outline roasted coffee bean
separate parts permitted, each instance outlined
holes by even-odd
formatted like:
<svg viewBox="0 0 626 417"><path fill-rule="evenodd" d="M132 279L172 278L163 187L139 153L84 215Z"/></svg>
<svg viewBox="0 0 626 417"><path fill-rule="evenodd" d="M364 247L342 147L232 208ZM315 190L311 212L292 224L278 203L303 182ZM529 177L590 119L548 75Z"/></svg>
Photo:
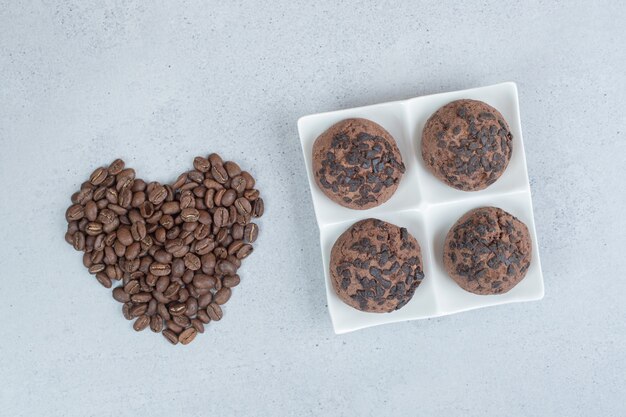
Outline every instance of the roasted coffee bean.
<svg viewBox="0 0 626 417"><path fill-rule="evenodd" d="M195 338L197 334L197 330L193 327L190 327L186 329L179 335L179 340L181 344L186 345L192 342Z"/></svg>
<svg viewBox="0 0 626 417"><path fill-rule="evenodd" d="M255 189L251 189L249 190L245 190L243 194L244 197L250 201L254 201L258 199L259 197L259 191Z"/></svg>
<svg viewBox="0 0 626 417"><path fill-rule="evenodd" d="M147 292L142 292L131 295L131 301L132 301L136 303L145 303L149 302L152 298L151 294Z"/></svg>
<svg viewBox="0 0 626 417"><path fill-rule="evenodd" d="M171 316L165 304L160 302L158 302L157 307L157 314L164 320L170 320Z"/></svg>
<svg viewBox="0 0 626 417"><path fill-rule="evenodd" d="M137 304L133 306L132 306L129 311L131 316L134 317L138 317L144 314L147 310L147 304Z"/></svg>
<svg viewBox="0 0 626 417"><path fill-rule="evenodd" d="M161 209L164 214L166 214L170 215L178 213L181 211L180 204L178 201L170 201L172 202L167 202L162 205Z"/></svg>
<svg viewBox="0 0 626 417"><path fill-rule="evenodd" d="M149 301L147 311L146 310L146 315L150 316L154 316L155 315L157 311L157 307L158 303L156 299L153 298Z"/></svg>
<svg viewBox="0 0 626 417"><path fill-rule="evenodd" d="M127 260L133 260L137 258L138 257L141 250L141 246L139 242L134 242L129 246L127 247L125 252L125 256Z"/></svg>
<svg viewBox="0 0 626 417"><path fill-rule="evenodd" d="M186 173L180 174L176 181L172 184L172 187L174 190L175 191L179 189L186 183L188 178Z"/></svg>
<svg viewBox="0 0 626 417"><path fill-rule="evenodd" d="M187 253L184 257L184 263L187 268L193 271L199 270L201 267L201 261L199 257L194 254L190 253Z"/></svg>
<svg viewBox="0 0 626 417"><path fill-rule="evenodd" d="M223 278L222 282L224 287L232 288L240 284L240 279L239 275L235 274L236 275L230 275Z"/></svg>
<svg viewBox="0 0 626 417"><path fill-rule="evenodd" d="M198 310L196 317L199 320L204 324L208 324L211 320L207 312L206 308L204 309Z"/></svg>
<svg viewBox="0 0 626 417"><path fill-rule="evenodd" d="M171 269L170 265L156 262L150 265L150 273L151 273L156 276L162 276L169 275L171 271Z"/></svg>
<svg viewBox="0 0 626 417"><path fill-rule="evenodd" d="M145 224L142 222L137 222L131 225L131 233L132 237L135 241L139 241L143 240L146 236L147 232Z"/></svg>
<svg viewBox="0 0 626 417"><path fill-rule="evenodd" d="M112 294L114 299L119 302L124 303L130 301L130 294L125 291L123 287L117 287L113 290Z"/></svg>
<svg viewBox="0 0 626 417"><path fill-rule="evenodd" d="M182 210L180 215L181 219L185 222L194 222L198 221L199 217L199 212L197 209L193 208L186 208Z"/></svg>
<svg viewBox="0 0 626 417"><path fill-rule="evenodd" d="M251 223L245 226L243 236L245 240L249 243L251 243L255 242L258 236L258 227L255 223Z"/></svg>
<svg viewBox="0 0 626 417"><path fill-rule="evenodd" d="M184 328L172 320L170 319L165 322L165 326L169 329L178 334L178 333L182 332L183 329Z"/></svg>
<svg viewBox="0 0 626 417"><path fill-rule="evenodd" d="M220 306L214 302L210 303L206 310L207 314L212 321L220 321L223 316L223 312ZM198 317L200 318L200 316L198 313Z"/></svg>
<svg viewBox="0 0 626 417"><path fill-rule="evenodd" d="M167 197L168 192L167 192L166 188L159 184L157 184L148 194L148 201L155 205L159 205L164 202Z"/></svg>
<svg viewBox="0 0 626 417"><path fill-rule="evenodd" d="M240 175L245 179L246 183L246 189L253 189L255 185L255 181L253 177L246 171L242 171Z"/></svg>
<svg viewBox="0 0 626 417"><path fill-rule="evenodd" d="M211 276L203 274L196 274L193 278L193 285L197 288L213 288L216 282L215 278Z"/></svg>
<svg viewBox="0 0 626 417"><path fill-rule="evenodd" d="M153 332L158 333L162 331L163 329L163 320L159 315L155 315L150 318L150 327Z"/></svg>
<svg viewBox="0 0 626 417"><path fill-rule="evenodd" d="M164 296L168 298L172 298L177 294L180 289L180 284L175 282L172 282L167 288L163 294Z"/></svg>
<svg viewBox="0 0 626 417"><path fill-rule="evenodd" d="M172 316L172 321L183 328L187 328L191 325L190 320L186 315L179 315L175 316Z"/></svg>
<svg viewBox="0 0 626 417"><path fill-rule="evenodd" d="M254 203L253 211L252 215L255 217L261 217L264 213L264 202L262 198L258 198Z"/></svg>
<svg viewBox="0 0 626 417"><path fill-rule="evenodd" d="M227 207L231 206L235 201L237 198L237 192L233 189L229 189L224 192L222 197L221 198L220 205Z"/></svg>
<svg viewBox="0 0 626 417"><path fill-rule="evenodd" d="M204 333L204 324L199 319L195 318L191 319L191 326L199 333Z"/></svg>
<svg viewBox="0 0 626 417"><path fill-rule="evenodd" d="M229 219L229 214L227 209L222 207L218 207L220 208L217 208L213 216L213 223L216 227L220 228L224 226L228 223Z"/></svg>
<svg viewBox="0 0 626 417"><path fill-rule="evenodd" d="M186 287L181 288L178 293L178 301L181 302L186 302L186 301L189 297L189 288L191 288L190 286L186 286Z"/></svg>
<svg viewBox="0 0 626 417"><path fill-rule="evenodd" d="M245 191L246 187L246 180L240 175L238 175L231 179L231 185L230 183L231 189L232 189L238 194L240 195Z"/></svg>
<svg viewBox="0 0 626 417"><path fill-rule="evenodd" d="M137 331L141 331L148 327L150 323L150 318L146 315L140 315L136 320L133 325L134 330Z"/></svg>
<svg viewBox="0 0 626 417"><path fill-rule="evenodd" d="M95 170L91 175L89 180L92 184L97 186L104 182L108 174L108 172L106 168L100 167Z"/></svg>
<svg viewBox="0 0 626 417"><path fill-rule="evenodd" d="M231 289L228 287L222 287L221 289L216 292L213 298L213 303L220 305L224 304L230 299L231 295Z"/></svg>
<svg viewBox="0 0 626 417"><path fill-rule="evenodd" d="M117 175L124 169L125 165L124 161L120 159L116 159L109 165L108 170L109 174L113 176Z"/></svg>
<svg viewBox="0 0 626 417"><path fill-rule="evenodd" d="M131 295L136 294L140 292L140 285L138 280L130 280L124 287L124 291L127 293Z"/></svg>
<svg viewBox="0 0 626 417"><path fill-rule="evenodd" d="M96 278L99 283L106 288L111 288L112 284L110 279L105 273L101 272L100 272L96 274Z"/></svg>
<svg viewBox="0 0 626 417"><path fill-rule="evenodd" d="M214 180L221 184L223 184L228 180L228 176L227 172L221 163L220 165L212 165L211 170L211 174Z"/></svg>
<svg viewBox="0 0 626 417"><path fill-rule="evenodd" d="M237 267L232 263L226 260L221 260L223 261L218 262L216 269L216 270L225 275L233 275L237 272Z"/></svg>
<svg viewBox="0 0 626 417"><path fill-rule="evenodd" d="M166 340L170 342L172 345L176 345L178 342L178 337L176 333L171 330L167 329L166 329L162 331L162 333Z"/></svg>
<svg viewBox="0 0 626 417"><path fill-rule="evenodd" d="M200 172L204 173L209 171L211 167L211 164L207 158L200 157L196 157L195 159L194 157L193 165L196 170Z"/></svg>
<svg viewBox="0 0 626 417"><path fill-rule="evenodd" d="M133 193L130 205L134 208L139 208L145 202L147 198L145 193L141 191Z"/></svg>
<svg viewBox="0 0 626 417"><path fill-rule="evenodd" d="M198 310L198 302L196 298L191 297L187 299L185 303L186 305L185 315L189 317L194 317L196 314Z"/></svg>
<svg viewBox="0 0 626 417"><path fill-rule="evenodd" d="M186 305L182 303L178 302L174 303L172 303L168 308L169 313L173 316L177 316L185 314L186 309Z"/></svg>
<svg viewBox="0 0 626 417"><path fill-rule="evenodd" d="M236 256L239 259L244 259L252 253L253 249L252 245L248 244L245 244L237 251Z"/></svg>
<svg viewBox="0 0 626 417"><path fill-rule="evenodd" d="M212 301L213 294L211 292L207 292L206 294L201 295L198 299L198 307L202 309L202 308L206 308Z"/></svg>
<svg viewBox="0 0 626 417"><path fill-rule="evenodd" d="M241 198L236 199L234 203L235 208L236 208L238 213L242 215L248 215L251 213L252 209L250 202L245 198L243 197L239 197Z"/></svg>
<svg viewBox="0 0 626 417"><path fill-rule="evenodd" d="M96 274L103 271L107 267L103 264L92 264L88 269L89 273L92 274Z"/></svg>
<svg viewBox="0 0 626 417"><path fill-rule="evenodd" d="M133 317L131 316L130 312L130 308L132 305L132 303L128 302L122 306L122 313L125 319L128 320L132 320Z"/></svg>

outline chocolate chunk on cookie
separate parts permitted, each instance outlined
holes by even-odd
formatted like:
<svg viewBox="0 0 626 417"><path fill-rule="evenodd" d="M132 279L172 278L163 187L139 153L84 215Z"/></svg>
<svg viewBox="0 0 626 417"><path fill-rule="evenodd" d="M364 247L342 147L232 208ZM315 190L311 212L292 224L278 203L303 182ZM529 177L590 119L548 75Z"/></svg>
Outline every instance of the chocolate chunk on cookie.
<svg viewBox="0 0 626 417"><path fill-rule="evenodd" d="M424 277L420 247L415 238L405 229L383 221L369 218L355 223L338 238L331 251L330 274L333 287L337 294L346 304L363 311L380 313L393 311L401 308L411 299Z"/></svg>
<svg viewBox="0 0 626 417"><path fill-rule="evenodd" d="M316 139L313 148L313 168L315 180L319 188L332 200L345 207L362 210L377 206L388 200L394 193L405 170L401 155L393 137L381 126L369 120L363 119L346 119L332 126Z"/></svg>
<svg viewBox="0 0 626 417"><path fill-rule="evenodd" d="M508 165L512 152L512 137L508 124L498 110L481 101L465 99L452 102L437 110L427 121L423 131L421 148L423 159L428 169L438 178L454 188L465 191L475 191L483 189L495 182L502 174Z"/></svg>
<svg viewBox="0 0 626 417"><path fill-rule="evenodd" d="M457 283L462 288L472 293L484 295L506 293L521 281L525 276L531 262L532 250L531 240L527 226L514 216L499 208L493 207L484 207L469 211L457 221L448 233L444 245L444 264L447 272Z"/></svg>

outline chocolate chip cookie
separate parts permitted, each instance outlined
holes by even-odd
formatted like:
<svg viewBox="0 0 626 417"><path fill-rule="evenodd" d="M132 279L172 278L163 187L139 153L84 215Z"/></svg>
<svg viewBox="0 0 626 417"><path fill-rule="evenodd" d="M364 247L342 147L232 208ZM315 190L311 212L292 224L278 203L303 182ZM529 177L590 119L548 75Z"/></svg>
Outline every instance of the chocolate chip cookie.
<svg viewBox="0 0 626 417"><path fill-rule="evenodd" d="M502 174L508 165L512 152L512 137L508 124L498 110L481 101L465 99L449 103L438 110L428 119L423 131L421 149L423 158L428 169L438 178L454 188L465 191L475 191L483 189L494 183Z"/></svg>
<svg viewBox="0 0 626 417"><path fill-rule="evenodd" d="M515 217L502 209L494 207L484 207L469 211L456 222L447 235L444 246L444 263L447 273L464 289L472 293L484 295L506 293L521 281L525 276L531 262L532 250L531 240L527 226Z"/></svg>
<svg viewBox="0 0 626 417"><path fill-rule="evenodd" d="M424 277L420 247L415 238L404 228L376 219L370 218L355 223L338 238L331 251L330 272L333 288L341 299L347 304L362 311L379 313L390 312L401 308L411 299Z"/></svg>
<svg viewBox="0 0 626 417"><path fill-rule="evenodd" d="M313 148L313 168L315 180L319 188L332 200L345 207L361 210L377 206L388 200L395 192L405 171L401 155L393 137L381 126L369 120L357 118L344 120L332 126L316 139Z"/></svg>

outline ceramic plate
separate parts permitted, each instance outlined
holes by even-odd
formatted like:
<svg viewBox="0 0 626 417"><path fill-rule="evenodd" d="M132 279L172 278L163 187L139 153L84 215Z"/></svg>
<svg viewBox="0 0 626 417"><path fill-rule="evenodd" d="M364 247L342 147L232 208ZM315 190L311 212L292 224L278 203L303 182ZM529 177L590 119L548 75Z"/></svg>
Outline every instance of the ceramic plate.
<svg viewBox="0 0 626 417"><path fill-rule="evenodd" d="M538 300L543 297L544 289L521 128L517 90L515 83L510 82L485 87L426 96L405 100L311 115L299 119L298 128L316 216L319 228L328 306L335 333L344 333L380 324L441 316L483 307L515 302ZM360 311L343 303L335 293L329 279L329 264L331 248L338 237L356 221L371 217L380 219L408 229L421 245L425 277L412 299L402 309L389 313L369 313ZM465 98L482 100L500 111L509 124L513 138L513 153L507 169L497 181L486 189L475 192L463 192L450 187L433 176L426 168L421 156L421 133L428 118L440 107L452 101ZM384 204L368 210L352 210L336 204L323 194L314 181L312 169L312 149L315 139L336 122L353 117L370 119L384 127L396 140L406 167L406 171L395 194ZM505 294L488 296L472 294L461 289L446 273L443 264L443 244L448 230L461 216L471 209L485 206L494 206L502 208L517 217L528 226L533 246L532 260L526 276L518 285Z"/></svg>

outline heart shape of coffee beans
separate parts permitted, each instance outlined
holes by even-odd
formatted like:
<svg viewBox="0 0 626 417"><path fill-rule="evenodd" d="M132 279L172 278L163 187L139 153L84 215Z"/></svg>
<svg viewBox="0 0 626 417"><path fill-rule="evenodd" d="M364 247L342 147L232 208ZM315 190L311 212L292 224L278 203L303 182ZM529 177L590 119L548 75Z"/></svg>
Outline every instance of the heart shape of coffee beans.
<svg viewBox="0 0 626 417"><path fill-rule="evenodd" d="M106 167L97 168L71 199L73 204L66 211L68 226L65 240L77 250L84 252L83 263L103 287L112 288L114 280L122 282L112 290L113 298L123 304L122 311L126 320L134 320L133 329L141 331L147 328L164 336L172 344L188 344L212 321L219 321L223 315L222 305L230 299L232 290L241 281L237 271L243 261L253 250L252 244L258 236L258 226L250 220L263 214L264 204L252 176L233 162L224 162L218 154L212 154L207 157L195 157L192 171L181 174L173 184L165 185L136 178L134 170L118 159Z"/></svg>

